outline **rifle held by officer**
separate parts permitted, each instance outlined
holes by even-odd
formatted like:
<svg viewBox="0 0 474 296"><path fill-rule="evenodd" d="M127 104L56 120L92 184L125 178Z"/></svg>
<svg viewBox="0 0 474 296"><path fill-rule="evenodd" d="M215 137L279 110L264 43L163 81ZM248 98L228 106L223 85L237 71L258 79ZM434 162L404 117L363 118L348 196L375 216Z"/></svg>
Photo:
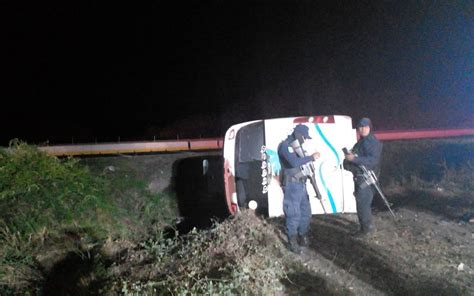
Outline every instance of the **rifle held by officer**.
<svg viewBox="0 0 474 296"><path fill-rule="evenodd" d="M322 196L318 188L316 180L316 169L315 169L313 161L304 164L300 167L304 175L309 178L311 184L315 192L317 200L318 199L319 199L324 213L326 213L322 200ZM308 156L306 152L302 147L303 139L301 139L298 138L290 144L291 146L295 152L299 157L303 157Z"/></svg>
<svg viewBox="0 0 474 296"><path fill-rule="evenodd" d="M377 191L393 217L396 218L395 214L394 213L391 208L389 203L382 191L379 184L378 180L375 174L372 170L367 169L364 165L360 165L354 164L362 170L364 179L366 183L367 184L374 187ZM349 154L349 152L347 148L342 149L345 155Z"/></svg>

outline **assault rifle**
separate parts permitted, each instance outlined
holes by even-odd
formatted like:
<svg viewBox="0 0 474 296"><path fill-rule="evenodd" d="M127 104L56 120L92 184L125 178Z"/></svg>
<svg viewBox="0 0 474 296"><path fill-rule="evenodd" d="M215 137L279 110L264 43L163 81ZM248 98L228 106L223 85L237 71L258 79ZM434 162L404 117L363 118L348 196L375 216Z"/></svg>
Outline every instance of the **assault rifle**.
<svg viewBox="0 0 474 296"><path fill-rule="evenodd" d="M396 218L395 215L392 210L388 201L382 191L379 184L378 179L373 171L368 169L363 165L360 165L354 164L362 170L364 179L366 183L367 184L374 187L377 191L385 204L394 218ZM345 155L350 154L346 147L342 149Z"/></svg>

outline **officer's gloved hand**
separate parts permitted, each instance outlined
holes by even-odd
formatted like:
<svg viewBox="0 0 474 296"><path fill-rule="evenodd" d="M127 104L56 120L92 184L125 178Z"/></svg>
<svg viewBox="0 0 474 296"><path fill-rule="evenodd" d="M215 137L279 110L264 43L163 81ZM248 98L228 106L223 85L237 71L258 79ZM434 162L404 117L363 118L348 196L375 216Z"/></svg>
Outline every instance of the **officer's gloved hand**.
<svg viewBox="0 0 474 296"><path fill-rule="evenodd" d="M349 161L353 161L355 157L355 155L351 153L345 155L345 159Z"/></svg>

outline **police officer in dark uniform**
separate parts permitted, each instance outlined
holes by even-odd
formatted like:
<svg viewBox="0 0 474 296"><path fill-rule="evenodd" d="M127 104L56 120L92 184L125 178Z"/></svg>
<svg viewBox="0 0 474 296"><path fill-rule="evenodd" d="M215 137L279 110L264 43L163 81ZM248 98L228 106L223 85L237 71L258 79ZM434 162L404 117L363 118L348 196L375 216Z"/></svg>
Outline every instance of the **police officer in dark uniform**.
<svg viewBox="0 0 474 296"><path fill-rule="evenodd" d="M371 120L369 118L363 117L359 122L357 126L360 137L361 137L349 154L346 154L344 162L344 168L352 172L354 176L355 192L357 211L360 226L360 230L355 234L358 236L364 236L373 232L374 228L372 221L371 207L374 194L374 189L367 183L359 166L362 165L378 174L380 159L382 151L382 143L376 139L373 133L373 128Z"/></svg>
<svg viewBox="0 0 474 296"><path fill-rule="evenodd" d="M283 178L284 198L283 207L286 219L286 228L290 250L298 254L302 252L298 240L298 235L301 241L301 245L307 246L309 242L307 234L308 234L310 220L312 214L308 194L306 190L306 182L307 178L302 172L300 166L304 164L319 158L319 151L310 156L303 157L299 157L292 148L291 143L298 139L311 139L308 133L308 127L304 125L298 124L294 129L292 134L288 136L285 140L281 142L278 148L278 152L283 172Z"/></svg>

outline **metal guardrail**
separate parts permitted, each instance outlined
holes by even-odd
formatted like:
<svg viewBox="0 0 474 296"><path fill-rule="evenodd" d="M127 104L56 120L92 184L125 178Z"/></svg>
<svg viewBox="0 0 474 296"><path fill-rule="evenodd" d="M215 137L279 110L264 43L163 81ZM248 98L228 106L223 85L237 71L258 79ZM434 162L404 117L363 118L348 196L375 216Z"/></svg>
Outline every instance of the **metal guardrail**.
<svg viewBox="0 0 474 296"><path fill-rule="evenodd" d="M406 140L411 139L434 138L442 138L453 137L474 135L474 128L472 129L445 129L407 130L379 131L375 133L377 138L382 141L393 140Z"/></svg>
<svg viewBox="0 0 474 296"><path fill-rule="evenodd" d="M213 139L195 139L171 141L137 142L110 143L94 144L64 145L47 146L39 147L39 149L51 155L58 156L100 155L121 154L138 153L171 152L209 150L223 149L223 139L217 138Z"/></svg>
<svg viewBox="0 0 474 296"><path fill-rule="evenodd" d="M171 152L209 150L219 150L223 148L224 142L224 138L213 138L209 139L194 139L170 141L134 142L91 144L65 145L43 146L38 148L49 154L56 156L104 155L138 153ZM383 141L396 140L403 140L429 138L440 138L464 136L474 135L474 128L472 129L419 130L378 131L375 133L378 139Z"/></svg>

